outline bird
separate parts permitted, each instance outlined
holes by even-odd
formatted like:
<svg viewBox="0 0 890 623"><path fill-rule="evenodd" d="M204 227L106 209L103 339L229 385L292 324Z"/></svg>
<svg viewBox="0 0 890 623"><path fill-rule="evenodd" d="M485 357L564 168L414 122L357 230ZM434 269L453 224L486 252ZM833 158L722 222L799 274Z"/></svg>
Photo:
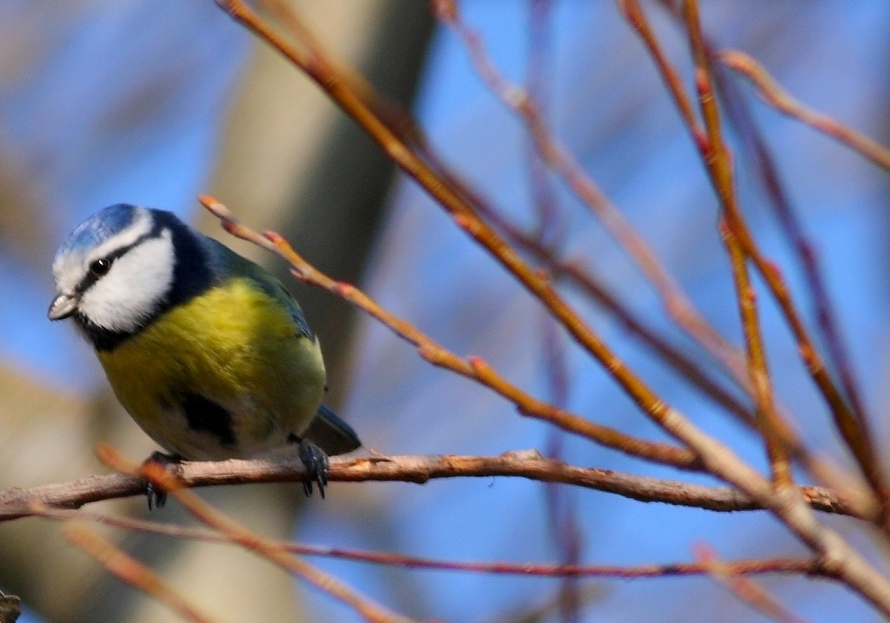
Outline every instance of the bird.
<svg viewBox="0 0 890 623"><path fill-rule="evenodd" d="M92 345L116 398L138 425L166 452L155 452L148 460L170 465L185 461L215 461L277 456L296 451L309 475L302 486L309 497L315 481L323 498L328 476L328 455L346 454L362 446L355 431L322 402L326 388L326 373L318 337L313 334L298 303L273 275L221 243L194 230L169 211L122 203L103 208L76 226L57 250L52 266L56 292L48 311L50 321L72 319L78 332ZM164 505L164 494L149 484L147 490L149 507Z"/></svg>

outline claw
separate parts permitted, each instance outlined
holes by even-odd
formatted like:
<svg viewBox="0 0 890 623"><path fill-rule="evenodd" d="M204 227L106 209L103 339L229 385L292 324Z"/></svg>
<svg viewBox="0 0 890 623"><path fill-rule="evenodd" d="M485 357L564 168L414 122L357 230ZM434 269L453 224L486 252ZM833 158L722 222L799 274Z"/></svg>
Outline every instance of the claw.
<svg viewBox="0 0 890 623"><path fill-rule="evenodd" d="M309 497L313 494L313 481L317 484L321 498L325 497L325 487L328 483L329 463L327 454L320 448L311 441L292 436L291 440L298 445L299 457L307 471L309 478L303 482L303 489L306 496Z"/></svg>
<svg viewBox="0 0 890 623"><path fill-rule="evenodd" d="M147 479L145 489L149 511L162 508L165 504L167 499L167 493ZM178 467L182 460L181 456L165 454L156 450L150 456L143 464L152 463L156 464L168 470L172 467Z"/></svg>

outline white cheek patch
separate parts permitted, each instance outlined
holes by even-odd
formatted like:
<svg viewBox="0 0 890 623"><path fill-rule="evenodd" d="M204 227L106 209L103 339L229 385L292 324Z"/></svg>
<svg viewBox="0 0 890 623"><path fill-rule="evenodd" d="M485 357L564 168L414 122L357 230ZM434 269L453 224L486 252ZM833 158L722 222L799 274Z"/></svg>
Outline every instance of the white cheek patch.
<svg viewBox="0 0 890 623"><path fill-rule="evenodd" d="M172 285L175 260L170 230L164 230L159 238L148 240L131 249L113 262L111 269L83 294L78 310L93 323L104 329L117 332L132 332L139 328L163 303Z"/></svg>

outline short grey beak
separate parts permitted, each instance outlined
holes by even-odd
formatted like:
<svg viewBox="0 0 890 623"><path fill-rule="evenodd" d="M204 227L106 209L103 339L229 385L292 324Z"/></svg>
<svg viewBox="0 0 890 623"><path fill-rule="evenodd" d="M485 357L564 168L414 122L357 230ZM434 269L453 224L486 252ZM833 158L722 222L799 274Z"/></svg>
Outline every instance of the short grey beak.
<svg viewBox="0 0 890 623"><path fill-rule="evenodd" d="M53 321L64 319L72 315L77 310L77 306L80 298L75 295L67 294L63 293L58 295L52 302L48 311L48 318Z"/></svg>

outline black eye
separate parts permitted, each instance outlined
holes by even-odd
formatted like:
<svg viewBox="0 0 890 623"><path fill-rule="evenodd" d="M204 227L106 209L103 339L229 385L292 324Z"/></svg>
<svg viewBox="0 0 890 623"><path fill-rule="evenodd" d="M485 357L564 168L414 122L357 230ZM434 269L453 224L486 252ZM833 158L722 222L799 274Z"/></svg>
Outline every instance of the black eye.
<svg viewBox="0 0 890 623"><path fill-rule="evenodd" d="M111 264L111 260L105 258L101 258L92 262L89 267L90 272L97 277L100 277L104 275L109 271Z"/></svg>

